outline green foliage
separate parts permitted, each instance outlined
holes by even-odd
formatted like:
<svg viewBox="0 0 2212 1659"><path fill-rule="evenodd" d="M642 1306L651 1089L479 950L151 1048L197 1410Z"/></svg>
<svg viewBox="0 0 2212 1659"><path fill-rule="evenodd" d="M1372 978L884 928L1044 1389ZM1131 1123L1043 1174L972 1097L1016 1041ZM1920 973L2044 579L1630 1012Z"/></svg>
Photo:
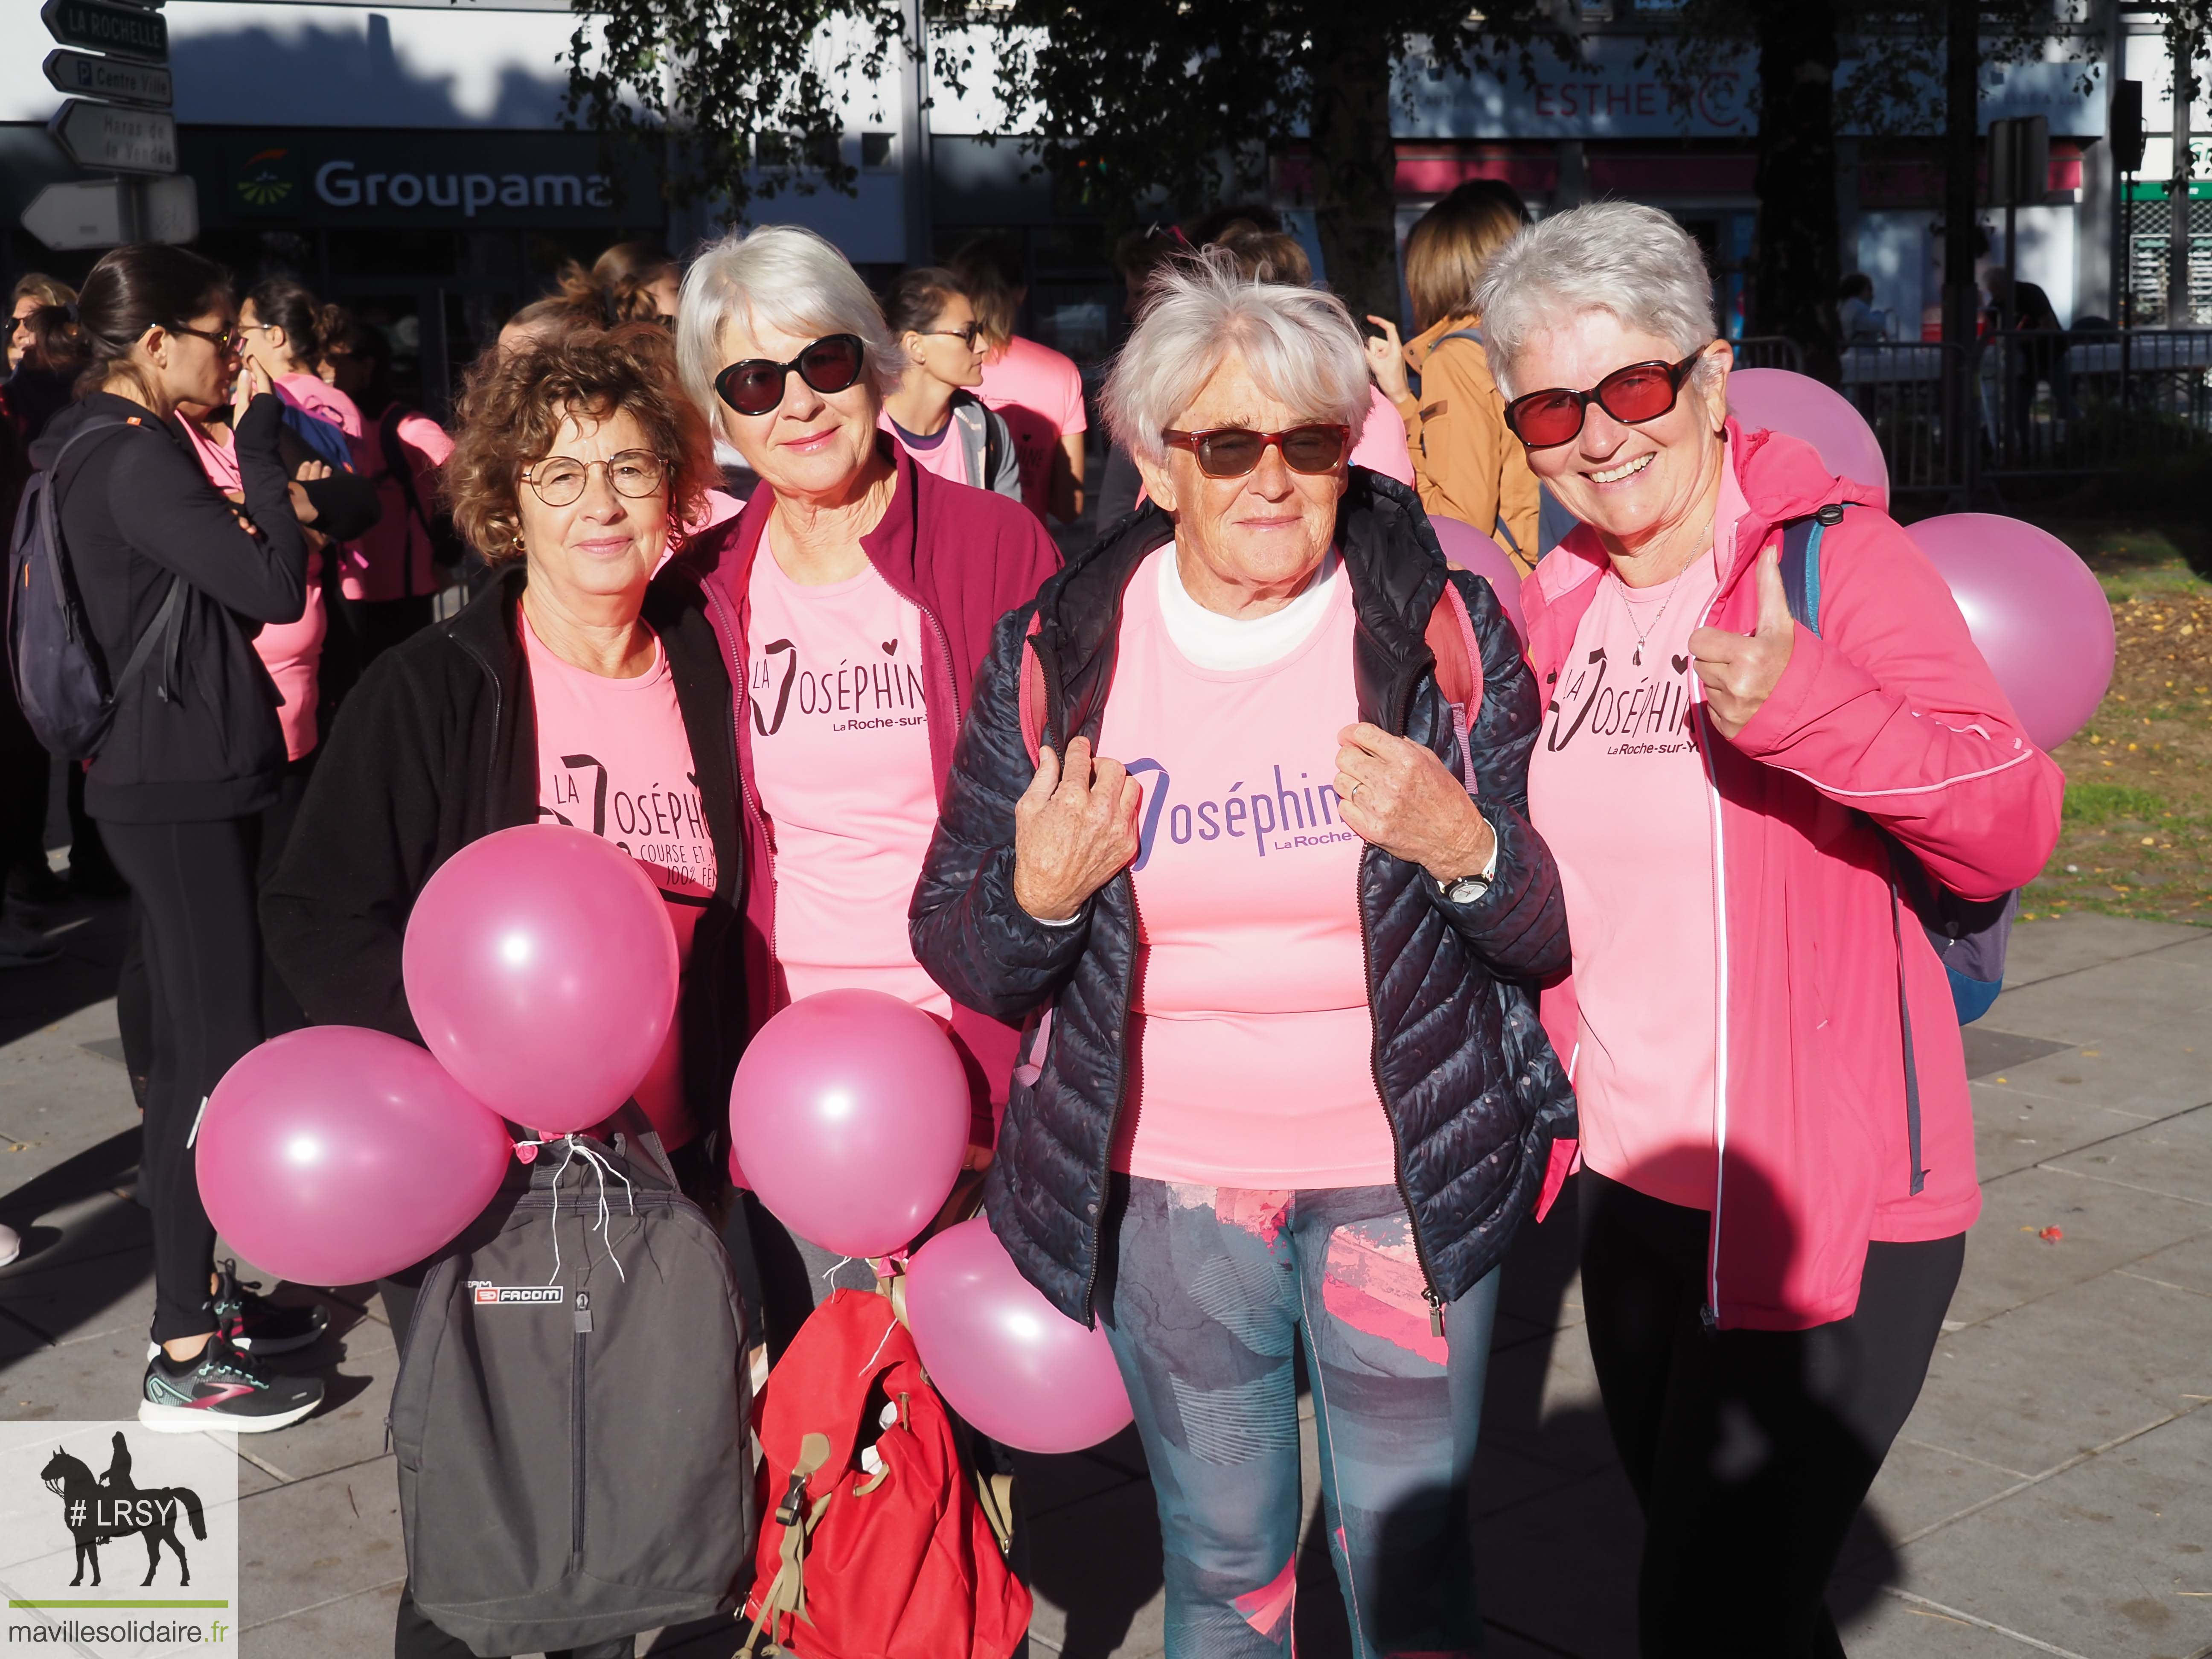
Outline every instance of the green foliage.
<svg viewBox="0 0 2212 1659"><path fill-rule="evenodd" d="M2115 784L2087 782L2068 784L2064 795L2062 816L2065 821L2084 823L2106 823L2118 818L2146 823L2166 811L2166 802L2159 795L2143 789Z"/></svg>

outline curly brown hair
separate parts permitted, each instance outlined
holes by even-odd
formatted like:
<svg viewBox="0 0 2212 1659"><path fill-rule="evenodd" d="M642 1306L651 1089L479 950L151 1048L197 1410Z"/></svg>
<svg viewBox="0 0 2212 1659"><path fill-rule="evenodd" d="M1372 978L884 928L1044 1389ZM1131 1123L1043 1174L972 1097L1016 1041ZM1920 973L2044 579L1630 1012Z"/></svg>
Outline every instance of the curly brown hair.
<svg viewBox="0 0 2212 1659"><path fill-rule="evenodd" d="M521 556L520 493L522 471L548 453L564 420L577 411L603 420L626 411L640 423L647 445L667 465L670 514L672 524L693 523L702 516L706 490L718 480L708 431L696 406L679 391L670 335L658 325L639 322L605 331L579 328L503 356L489 353L473 371L459 403L455 450L441 471L441 494L461 534L489 564Z"/></svg>

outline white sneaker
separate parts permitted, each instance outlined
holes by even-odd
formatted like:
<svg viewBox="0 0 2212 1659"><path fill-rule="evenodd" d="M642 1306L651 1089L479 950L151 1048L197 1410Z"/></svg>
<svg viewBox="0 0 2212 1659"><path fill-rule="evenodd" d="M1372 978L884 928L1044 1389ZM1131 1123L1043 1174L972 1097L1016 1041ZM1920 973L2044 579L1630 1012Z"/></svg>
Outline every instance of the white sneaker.
<svg viewBox="0 0 2212 1659"><path fill-rule="evenodd" d="M9 1265L20 1256L21 1249L21 1236L11 1228L0 1224L0 1267Z"/></svg>

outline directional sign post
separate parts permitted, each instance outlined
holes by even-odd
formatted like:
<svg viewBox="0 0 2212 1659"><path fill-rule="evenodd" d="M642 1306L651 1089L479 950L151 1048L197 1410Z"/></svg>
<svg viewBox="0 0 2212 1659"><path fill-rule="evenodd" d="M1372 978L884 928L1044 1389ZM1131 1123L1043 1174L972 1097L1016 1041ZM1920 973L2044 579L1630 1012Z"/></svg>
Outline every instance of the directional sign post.
<svg viewBox="0 0 2212 1659"><path fill-rule="evenodd" d="M169 53L166 20L157 12L131 4L112 3L111 0L46 0L39 14L51 36L61 44L166 64Z"/></svg>
<svg viewBox="0 0 2212 1659"><path fill-rule="evenodd" d="M186 175L136 179L112 179L56 183L46 185L21 216L22 227L50 248L58 251L110 247L137 240L182 245L196 239L199 229L196 182Z"/></svg>
<svg viewBox="0 0 2212 1659"><path fill-rule="evenodd" d="M162 109L170 109L173 101L173 81L169 69L123 59L102 58L72 50L58 50L49 52L43 64L46 76L56 89L64 94Z"/></svg>
<svg viewBox="0 0 2212 1659"><path fill-rule="evenodd" d="M176 124L170 114L155 111L129 109L72 99L66 101L50 123L50 131L70 158L86 168L145 173L173 173L178 170Z"/></svg>

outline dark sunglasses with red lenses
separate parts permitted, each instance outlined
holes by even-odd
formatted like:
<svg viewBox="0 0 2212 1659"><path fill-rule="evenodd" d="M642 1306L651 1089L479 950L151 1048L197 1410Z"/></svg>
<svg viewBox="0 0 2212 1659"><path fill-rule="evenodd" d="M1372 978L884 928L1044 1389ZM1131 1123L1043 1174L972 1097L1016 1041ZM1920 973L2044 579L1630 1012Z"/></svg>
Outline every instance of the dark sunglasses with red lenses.
<svg viewBox="0 0 2212 1659"><path fill-rule="evenodd" d="M726 367L715 378L714 387L722 401L738 413L756 416L774 411L782 401L787 376L795 371L815 392L828 394L846 391L859 380L865 366L865 351L860 337L838 333L813 341L789 362L763 358L741 361Z"/></svg>
<svg viewBox="0 0 2212 1659"><path fill-rule="evenodd" d="M1237 427L1197 432L1164 430L1161 437L1170 447L1191 451L1206 477L1219 479L1240 478L1255 471L1267 447L1278 447L1286 466L1294 472L1313 476L1330 472L1342 461L1350 441L1350 428L1343 424L1304 424L1282 432L1261 432Z"/></svg>
<svg viewBox="0 0 2212 1659"><path fill-rule="evenodd" d="M1506 425L1529 448L1548 448L1572 441L1583 428L1589 404L1595 403L1617 422L1632 424L1654 420L1674 406L1682 385L1704 354L1702 349L1673 364L1656 361L1630 364L1607 375L1594 387L1585 391L1553 387L1514 398L1504 410Z"/></svg>

